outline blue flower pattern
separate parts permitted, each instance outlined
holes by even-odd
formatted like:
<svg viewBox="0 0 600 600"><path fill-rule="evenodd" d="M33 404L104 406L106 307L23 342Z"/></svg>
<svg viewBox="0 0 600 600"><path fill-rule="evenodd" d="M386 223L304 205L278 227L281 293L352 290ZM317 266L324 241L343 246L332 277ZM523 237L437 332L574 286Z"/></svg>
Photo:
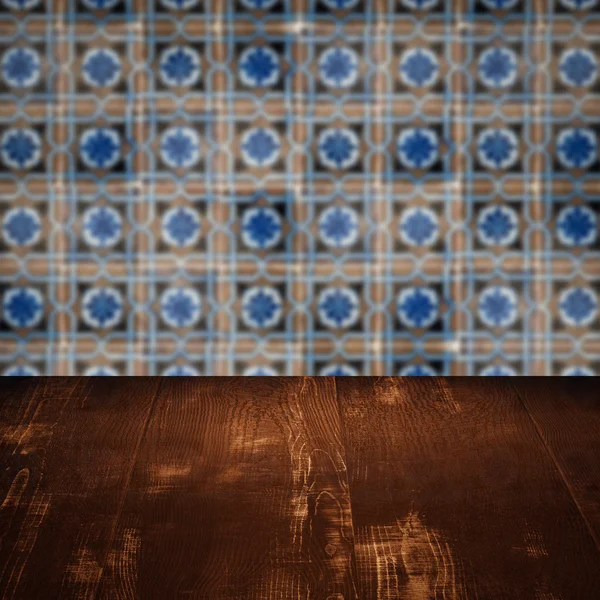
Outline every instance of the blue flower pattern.
<svg viewBox="0 0 600 600"><path fill-rule="evenodd" d="M597 200L599 131L594 100L598 90L598 0L554 0L537 11L542 23L570 23L560 34L533 27L531 2L523 0L473 0L469 19L458 20L456 32L439 27L453 10L450 0L398 0L386 6L361 0L315 0L300 16L283 0L237 0L221 15L205 0L154 0L141 18L138 7L118 0L79 0L73 5L78 26L68 33L73 52L62 65L39 19L55 17L56 6L36 0L0 0L5 17L22 24L0 52L0 85L4 100L0 128L0 239L4 249L1 302L7 348L20 348L19 353L0 352L0 374L47 375L68 362L69 373L96 376L133 374L200 375L226 372L259 376L305 373L334 376L380 373L417 376L463 372L480 376L530 375L536 370L576 377L600 373L597 352L580 341L594 337L600 328L596 268L600 232ZM32 354L27 335L45 339L53 332L67 339L69 349ZM531 340L540 337L551 361L530 361ZM135 49L122 36L118 25L126 15L134 25ZM497 350L477 354L466 340L477 339ZM574 350L568 355L553 355L559 336ZM93 348L84 355L77 350L83 338ZM112 349L128 339L118 359Z"/></svg>

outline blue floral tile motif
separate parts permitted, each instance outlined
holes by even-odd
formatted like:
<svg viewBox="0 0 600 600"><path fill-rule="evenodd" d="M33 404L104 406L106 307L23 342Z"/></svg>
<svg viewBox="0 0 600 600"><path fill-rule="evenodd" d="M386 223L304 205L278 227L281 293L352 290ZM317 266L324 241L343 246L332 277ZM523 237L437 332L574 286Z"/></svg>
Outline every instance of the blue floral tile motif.
<svg viewBox="0 0 600 600"><path fill-rule="evenodd" d="M328 49L321 54L318 65L321 80L323 84L331 88L350 88L358 81L359 71L359 58L356 52L350 48L336 47Z"/></svg>
<svg viewBox="0 0 600 600"><path fill-rule="evenodd" d="M255 207L246 210L242 219L242 240L246 247L253 249L267 249L275 247L281 239L282 231L282 220L277 211L272 208L266 207Z"/></svg>
<svg viewBox="0 0 600 600"><path fill-rule="evenodd" d="M280 320L283 313L283 302L281 296L277 290L271 287L252 287L245 291L241 299L242 309L242 318L247 326L253 328L273 328Z"/></svg>
<svg viewBox="0 0 600 600"><path fill-rule="evenodd" d="M42 227L39 215L36 211L30 208L13 208L5 213L2 223L2 231L3 237L6 243L13 246L28 246L37 243L41 236Z"/></svg>
<svg viewBox="0 0 600 600"><path fill-rule="evenodd" d="M591 128L569 128L561 131L557 138L557 152L560 163L567 169L587 169L592 166L597 159L598 141L596 133Z"/></svg>
<svg viewBox="0 0 600 600"><path fill-rule="evenodd" d="M439 299L437 294L433 289L422 287L410 287L402 290L398 297L397 305L398 317L400 321L405 327L414 328L427 328L433 325L438 316L439 304Z"/></svg>
<svg viewBox="0 0 600 600"><path fill-rule="evenodd" d="M573 247L591 245L598 239L598 216L590 207L577 205L564 208L558 216L556 232L560 242L566 246Z"/></svg>
<svg viewBox="0 0 600 600"><path fill-rule="evenodd" d="M326 167L333 170L348 169L354 166L359 161L359 152L360 140L354 131L349 128L328 128L321 132L318 140L319 154L319 158L322 164Z"/></svg>
<svg viewBox="0 0 600 600"><path fill-rule="evenodd" d="M160 155L164 163L169 167L173 169L188 169L196 165L200 159L201 155L201 144L199 135L195 130L189 127L171 127L164 132L161 137Z"/></svg>
<svg viewBox="0 0 600 600"><path fill-rule="evenodd" d="M313 0L298 5L287 0L70 0L66 4L39 0L0 0L0 129L0 375L240 375L409 376L600 375L600 0L470 0L459 5L451 0Z"/></svg>
<svg viewBox="0 0 600 600"><path fill-rule="evenodd" d="M596 57L593 53L588 50L578 48L564 51L560 59L559 68L561 79L565 85L576 87L590 86L596 81L598 74L598 65Z"/></svg>
<svg viewBox="0 0 600 600"><path fill-rule="evenodd" d="M270 167L276 162L280 154L281 144L279 134L272 128L259 127L251 129L245 132L241 140L241 145L242 157L245 163L251 167Z"/></svg>
<svg viewBox="0 0 600 600"><path fill-rule="evenodd" d="M488 128L481 132L478 137L478 157L480 162L485 168L493 170L507 169L513 166L517 161L519 157L518 148L519 143L516 134L508 128Z"/></svg>
<svg viewBox="0 0 600 600"><path fill-rule="evenodd" d="M190 47L182 46L173 46L164 50L160 56L159 65L161 81L168 87L187 87L192 86L200 80L201 74L201 58L197 51Z"/></svg>
<svg viewBox="0 0 600 600"><path fill-rule="evenodd" d="M483 84L488 87L493 89L498 88L508 88L514 84L517 80L518 74L518 58L515 52L509 48L503 47L494 47L486 50L481 54L478 65L479 76Z"/></svg>
<svg viewBox="0 0 600 600"><path fill-rule="evenodd" d="M338 287L328 287L321 292L318 298L318 312L321 322L327 327L333 329L347 328L352 326L358 321L359 317L360 300L356 292L352 288Z"/></svg>
<svg viewBox="0 0 600 600"><path fill-rule="evenodd" d="M598 301L597 296L591 289L584 287L573 287L565 290L559 297L559 314L561 319L566 325L574 327L581 327L589 325L596 319L598 308Z"/></svg>
<svg viewBox="0 0 600 600"><path fill-rule="evenodd" d="M402 214L399 225L399 229L400 237L404 243L410 246L429 246L435 243L438 238L439 232L439 222L438 215L431 209L419 207L414 207L405 210Z"/></svg>
<svg viewBox="0 0 600 600"><path fill-rule="evenodd" d="M117 325L122 318L123 314L123 300L121 294L117 289L111 287L89 288L83 295L81 300L82 310L82 317L85 324L94 329L110 329Z"/></svg>
<svg viewBox="0 0 600 600"><path fill-rule="evenodd" d="M118 81L122 72L121 61L118 54L112 50L101 48L91 50L83 57L82 75L87 84L92 87L113 87Z"/></svg>
<svg viewBox="0 0 600 600"><path fill-rule="evenodd" d="M4 81L9 87L16 88L28 88L37 84L41 76L41 59L39 53L32 48L24 47L16 47L10 49L4 53L1 63L1 70Z"/></svg>
<svg viewBox="0 0 600 600"><path fill-rule="evenodd" d="M93 248L109 248L118 243L122 236L122 232L123 228L121 215L118 211L109 207L101 206L91 208L84 213L82 223L82 234L83 238L88 245Z"/></svg>
<svg viewBox="0 0 600 600"><path fill-rule="evenodd" d="M479 214L477 224L478 226L477 231L479 240L485 245L492 246L508 246L516 241L518 237L518 216L515 210L509 207L498 205L485 207Z"/></svg>
<svg viewBox="0 0 600 600"><path fill-rule="evenodd" d="M280 75L280 62L279 57L273 49L266 47L259 46L249 48L244 51L240 57L239 77L245 86L252 87L267 87L275 85L279 79Z"/></svg>
<svg viewBox="0 0 600 600"><path fill-rule="evenodd" d="M518 319L518 297L516 293L512 288L505 286L492 286L486 288L480 293L478 305L478 311L479 317L483 323L489 327L500 327L505 328L510 326Z"/></svg>
<svg viewBox="0 0 600 600"><path fill-rule="evenodd" d="M41 293L36 288L30 287L16 287L8 290L4 293L2 308L5 322L11 327L16 328L32 328L39 324L43 317L43 309L44 301Z"/></svg>
<svg viewBox="0 0 600 600"><path fill-rule="evenodd" d="M178 328L184 328L191 327L197 324L201 317L202 311L202 299L199 293L194 289L190 287L170 287L163 292L160 298L160 313L163 320L169 327Z"/></svg>
<svg viewBox="0 0 600 600"><path fill-rule="evenodd" d="M163 215L162 222L162 238L168 245L181 248L192 246L197 242L201 234L201 218L197 211L188 207L176 207L169 210Z"/></svg>
<svg viewBox="0 0 600 600"><path fill-rule="evenodd" d="M409 169L428 169L437 161L439 153L439 141L437 133L434 130L426 128L410 128L401 132L397 140L398 155L399 159L403 166Z"/></svg>
<svg viewBox="0 0 600 600"><path fill-rule="evenodd" d="M410 87L424 87L433 85L437 80L439 73L439 62L437 56L431 50L420 48L407 50L400 59L400 76L404 84Z"/></svg>
<svg viewBox="0 0 600 600"><path fill-rule="evenodd" d="M28 170L33 168L40 162L42 146L42 141L39 135L34 129L26 128L10 128L3 133L0 139L0 156L5 166L11 169L20 170Z"/></svg>
<svg viewBox="0 0 600 600"><path fill-rule="evenodd" d="M356 211L350 208L337 206L328 208L324 211L319 219L319 229L322 241L329 247L338 248L346 248L352 246L357 240L359 236L359 219Z"/></svg>
<svg viewBox="0 0 600 600"><path fill-rule="evenodd" d="M86 166L91 169L109 169L116 165L120 158L121 152L121 139L119 134L116 130L108 128L90 128L81 135L80 142L80 155L81 159Z"/></svg>

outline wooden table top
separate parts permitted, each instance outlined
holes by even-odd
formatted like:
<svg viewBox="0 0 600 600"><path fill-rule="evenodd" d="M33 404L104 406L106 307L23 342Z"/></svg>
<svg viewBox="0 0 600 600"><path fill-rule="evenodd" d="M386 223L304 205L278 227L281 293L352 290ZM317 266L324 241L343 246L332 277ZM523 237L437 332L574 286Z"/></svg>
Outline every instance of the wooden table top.
<svg viewBox="0 0 600 600"><path fill-rule="evenodd" d="M580 600L600 598L600 394L596 380L440 378L45 378L2 381L0 396L0 598L203 598L213 600L481 599Z"/></svg>

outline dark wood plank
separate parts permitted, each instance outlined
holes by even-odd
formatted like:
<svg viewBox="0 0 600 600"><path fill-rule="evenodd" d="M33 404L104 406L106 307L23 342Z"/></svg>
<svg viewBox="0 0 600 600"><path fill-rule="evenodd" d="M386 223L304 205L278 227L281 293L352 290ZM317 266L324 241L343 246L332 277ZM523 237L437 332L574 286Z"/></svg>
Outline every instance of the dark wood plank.
<svg viewBox="0 0 600 600"><path fill-rule="evenodd" d="M95 379L44 378L31 396L26 394L20 399L0 388L0 443L3 475L0 514L2 533L0 552L0 598L90 598L97 587L112 539L135 458L159 384L156 379Z"/></svg>
<svg viewBox="0 0 600 600"><path fill-rule="evenodd" d="M598 548L600 548L600 387L596 380L584 378L541 378L531 379L522 377L515 381L511 380L534 422L539 434L555 462L587 523Z"/></svg>
<svg viewBox="0 0 600 600"><path fill-rule="evenodd" d="M349 477L357 563L361 599L501 598L512 599L579 599L596 597L600 588L600 555L573 500L513 388L503 382L477 379L443 380L410 378L384 379L365 378L338 382Z"/></svg>
<svg viewBox="0 0 600 600"><path fill-rule="evenodd" d="M193 378L166 381L160 393L139 456L99 592L99 597L171 598L181 596L219 600L269 599L276 600L312 599L349 600L357 597L349 496L334 379L299 378Z"/></svg>

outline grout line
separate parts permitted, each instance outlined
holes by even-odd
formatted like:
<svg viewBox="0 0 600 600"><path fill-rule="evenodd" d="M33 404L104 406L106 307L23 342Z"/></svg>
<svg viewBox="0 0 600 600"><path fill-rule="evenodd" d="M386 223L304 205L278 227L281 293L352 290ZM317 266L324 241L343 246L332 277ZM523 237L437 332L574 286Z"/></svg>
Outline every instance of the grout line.
<svg viewBox="0 0 600 600"><path fill-rule="evenodd" d="M569 481L567 476L551 448L547 442L540 427L530 412L523 398L520 393L518 387L510 381L510 385L515 392L528 417L535 429L541 442L548 454L560 476L585 524L587 530L592 538L597 549L600 551L600 540L595 533L592 526L583 509L575 496L573 488Z"/></svg>

